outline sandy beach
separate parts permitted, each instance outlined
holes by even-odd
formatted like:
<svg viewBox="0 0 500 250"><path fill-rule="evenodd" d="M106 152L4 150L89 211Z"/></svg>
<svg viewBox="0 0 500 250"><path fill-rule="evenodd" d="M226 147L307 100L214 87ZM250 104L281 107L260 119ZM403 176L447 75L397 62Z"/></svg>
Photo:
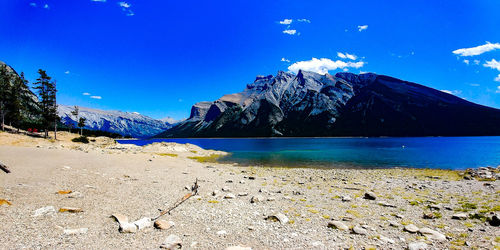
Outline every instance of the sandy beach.
<svg viewBox="0 0 500 250"><path fill-rule="evenodd" d="M0 172L0 200L7 200L0 208L0 249L157 249L173 234L181 240L183 249L224 249L237 246L258 249L490 249L500 249L500 230L490 222L500 209L500 194L499 181L481 181L467 176L464 172L440 170L394 169L361 170L351 169L331 169L248 167L210 162L211 156L225 153L201 149L195 145L159 144L143 147L115 144L113 140L105 138L92 138L89 144L74 143L70 141L76 134L60 133L57 141L0 132L0 161L10 168L11 173ZM197 178L199 186L198 193L161 218L172 225L169 229L157 229L149 225L132 233L119 232L119 224L111 215L117 213L127 216L130 222L145 218L154 218L160 214L159 209L167 209L188 193ZM75 213L59 211L66 207L82 209ZM498 168L492 169L491 174L498 174Z"/></svg>

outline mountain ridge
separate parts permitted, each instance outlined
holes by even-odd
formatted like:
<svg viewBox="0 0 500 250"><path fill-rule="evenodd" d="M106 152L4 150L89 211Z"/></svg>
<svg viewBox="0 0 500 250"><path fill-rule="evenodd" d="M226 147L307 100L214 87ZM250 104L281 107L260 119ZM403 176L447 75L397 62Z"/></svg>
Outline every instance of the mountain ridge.
<svg viewBox="0 0 500 250"><path fill-rule="evenodd" d="M467 135L500 135L500 110L480 105L423 85L398 79L393 77L371 73L357 74L342 72L334 75L309 72L301 70L296 74L280 71L275 75L257 76L254 82L247 85L242 92L225 95L213 102L199 102L192 106L190 118L154 137L230 137L315 136L438 136Z"/></svg>

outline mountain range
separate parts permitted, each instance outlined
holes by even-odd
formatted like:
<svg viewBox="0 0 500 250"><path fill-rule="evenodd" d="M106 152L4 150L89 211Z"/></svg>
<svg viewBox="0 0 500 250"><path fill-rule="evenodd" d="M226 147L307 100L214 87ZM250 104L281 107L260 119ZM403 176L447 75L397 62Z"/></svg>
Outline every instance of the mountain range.
<svg viewBox="0 0 500 250"><path fill-rule="evenodd" d="M358 74L344 72L333 75L327 74L323 75L300 70L297 74L280 71L274 76L259 76L240 93L225 95L214 102L199 102L192 106L190 117L186 120L159 134L154 137L256 137L285 136L289 137L312 136L455 136L500 135L500 110L476 104L450 94L415 83L405 81L388 76L370 73Z"/></svg>
<svg viewBox="0 0 500 250"><path fill-rule="evenodd" d="M83 117L86 119L84 129L98 130L120 134L126 136L130 136L138 138L150 137L164 131L172 126L172 124L166 121L176 122L171 118L166 118L162 120L158 120L135 112L107 111L82 107L79 107L79 117ZM58 105L58 114L61 119L61 122L67 125L70 124L76 128L77 118L70 113L74 110L74 106Z"/></svg>

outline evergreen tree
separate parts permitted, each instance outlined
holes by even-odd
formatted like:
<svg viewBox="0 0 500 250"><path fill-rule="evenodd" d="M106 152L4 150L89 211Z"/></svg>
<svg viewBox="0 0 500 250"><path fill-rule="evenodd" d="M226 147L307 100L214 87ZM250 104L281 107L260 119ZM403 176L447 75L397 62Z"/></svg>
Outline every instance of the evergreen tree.
<svg viewBox="0 0 500 250"><path fill-rule="evenodd" d="M79 121L79 110L78 106L74 106L74 110L70 112L72 113L71 114L75 117L75 121L79 122L77 121ZM71 126L72 126L71 122L70 125Z"/></svg>
<svg viewBox="0 0 500 250"><path fill-rule="evenodd" d="M16 77L12 85L11 86L8 94L9 94L7 109L9 110L8 116L8 120L9 120L11 125L13 125L18 128L21 122L22 118L21 114L23 107L22 103L23 79L19 77Z"/></svg>
<svg viewBox="0 0 500 250"><path fill-rule="evenodd" d="M81 130L81 134L79 135L83 136L83 128L85 125L86 118L82 117L80 117L78 122L78 126Z"/></svg>
<svg viewBox="0 0 500 250"><path fill-rule="evenodd" d="M7 66L3 64L4 65L0 65L0 111L2 131L6 130L5 129L4 127L5 125L5 117L8 112L7 111L8 96L10 87L10 74L8 73Z"/></svg>
<svg viewBox="0 0 500 250"><path fill-rule="evenodd" d="M35 83L34 89L38 90L39 99L39 103L41 111L42 121L42 125L45 131L45 138L49 137L48 136L48 131L51 124L55 123L55 126L57 126L57 115L56 92L56 87L55 82L51 81L51 77L46 74L46 71L39 69L38 73L40 76ZM56 135L56 129L55 131L55 137Z"/></svg>

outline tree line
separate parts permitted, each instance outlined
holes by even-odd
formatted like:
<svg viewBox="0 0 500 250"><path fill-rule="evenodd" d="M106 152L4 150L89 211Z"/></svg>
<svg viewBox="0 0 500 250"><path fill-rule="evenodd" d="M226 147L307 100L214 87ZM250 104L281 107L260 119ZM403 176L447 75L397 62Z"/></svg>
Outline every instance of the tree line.
<svg viewBox="0 0 500 250"><path fill-rule="evenodd" d="M37 92L34 94L30 89L29 82L25 77L23 72L19 75L11 68L0 62L0 114L2 131L5 131L5 124L16 127L19 132L19 128L39 128L43 129L45 138L47 138L50 128L54 128L54 139L57 139L57 127L61 122L57 114L57 94L56 81L49 76L45 70L39 69L38 74L39 76L33 84L33 89ZM78 127L82 129L85 125L85 117L79 117L79 111L76 106L72 113L76 118Z"/></svg>

